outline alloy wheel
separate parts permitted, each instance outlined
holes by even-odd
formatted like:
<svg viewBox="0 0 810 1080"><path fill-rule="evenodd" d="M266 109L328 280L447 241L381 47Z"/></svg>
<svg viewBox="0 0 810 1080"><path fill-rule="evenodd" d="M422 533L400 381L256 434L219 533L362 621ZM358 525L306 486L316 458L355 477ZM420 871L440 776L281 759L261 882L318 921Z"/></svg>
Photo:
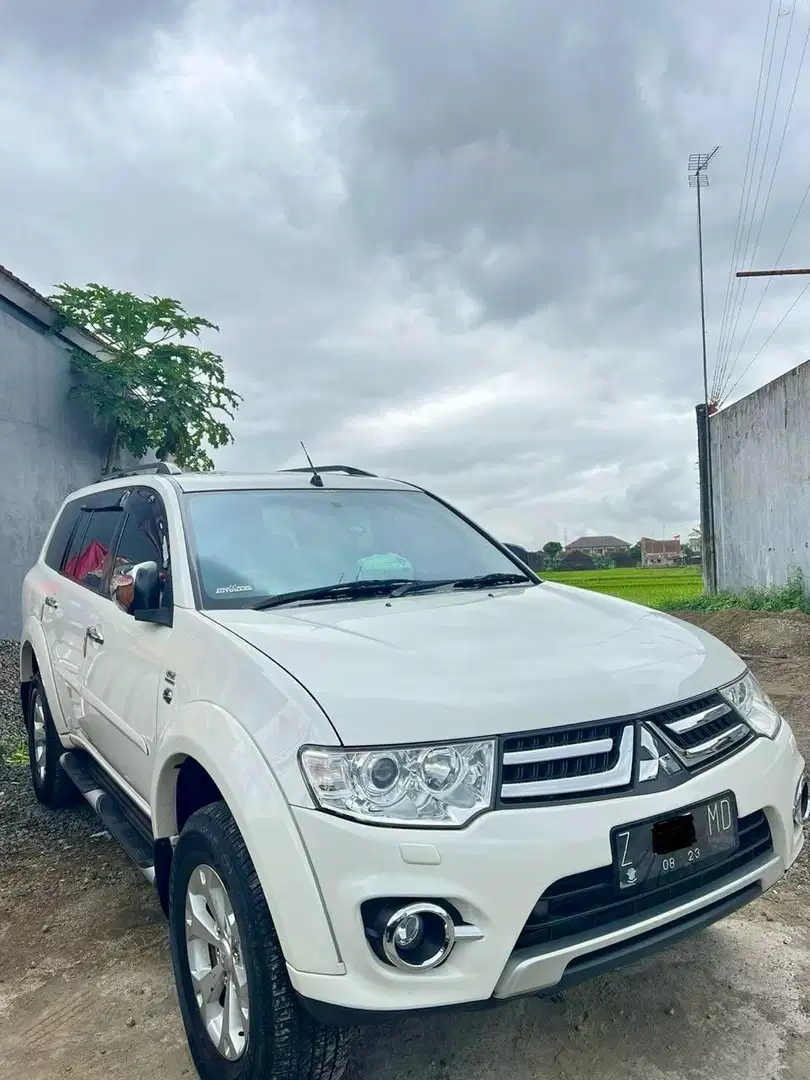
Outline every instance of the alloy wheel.
<svg viewBox="0 0 810 1080"><path fill-rule="evenodd" d="M45 781L47 766L47 735L46 718L42 698L38 693L33 704L32 728L34 761L33 765L38 782L41 786Z"/></svg>
<svg viewBox="0 0 810 1080"><path fill-rule="evenodd" d="M240 932L227 889L219 874L206 863L196 866L189 880L186 892L185 913L187 957L195 999L207 1034L218 1051L226 1060L235 1061L243 1055L247 1046L249 1030L249 999L247 970L243 956Z"/></svg>

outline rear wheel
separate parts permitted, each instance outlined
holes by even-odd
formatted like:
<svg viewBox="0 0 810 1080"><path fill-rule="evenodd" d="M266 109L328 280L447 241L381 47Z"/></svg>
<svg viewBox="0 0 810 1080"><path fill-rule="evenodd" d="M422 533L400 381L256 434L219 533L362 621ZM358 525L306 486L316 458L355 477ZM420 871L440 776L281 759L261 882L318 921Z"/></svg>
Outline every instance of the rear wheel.
<svg viewBox="0 0 810 1080"><path fill-rule="evenodd" d="M171 951L181 1010L192 1057L202 1080L339 1080L345 1068L348 1051L347 1032L318 1025L300 1006L288 978L286 965L258 878L238 828L223 802L209 805L191 816L182 831L172 861L169 908Z"/></svg>
<svg viewBox="0 0 810 1080"><path fill-rule="evenodd" d="M54 726L50 709L41 679L37 673L32 680L28 697L27 729L29 762L34 792L38 800L50 809L57 809L77 804L79 798L78 791L60 764L61 755L65 752Z"/></svg>

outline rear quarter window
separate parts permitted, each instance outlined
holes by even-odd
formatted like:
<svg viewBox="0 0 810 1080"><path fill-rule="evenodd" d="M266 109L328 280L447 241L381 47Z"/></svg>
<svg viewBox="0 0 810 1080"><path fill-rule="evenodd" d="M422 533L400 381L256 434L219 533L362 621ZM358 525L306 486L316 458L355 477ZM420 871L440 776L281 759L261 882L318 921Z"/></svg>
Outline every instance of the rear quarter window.
<svg viewBox="0 0 810 1080"><path fill-rule="evenodd" d="M77 500L65 505L58 519L45 553L45 563L54 570L60 571L63 565L65 556L81 512L81 503Z"/></svg>

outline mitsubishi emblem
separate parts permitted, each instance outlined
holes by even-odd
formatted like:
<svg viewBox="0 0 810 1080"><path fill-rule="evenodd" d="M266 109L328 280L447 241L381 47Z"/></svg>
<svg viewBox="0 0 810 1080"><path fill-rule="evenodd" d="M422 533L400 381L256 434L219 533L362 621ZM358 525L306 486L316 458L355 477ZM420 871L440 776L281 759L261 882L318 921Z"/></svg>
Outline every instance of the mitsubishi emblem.
<svg viewBox="0 0 810 1080"><path fill-rule="evenodd" d="M662 770L667 775L672 775L680 770L680 766L671 753L662 747L658 740L647 726L642 723L640 730L639 783L657 780Z"/></svg>

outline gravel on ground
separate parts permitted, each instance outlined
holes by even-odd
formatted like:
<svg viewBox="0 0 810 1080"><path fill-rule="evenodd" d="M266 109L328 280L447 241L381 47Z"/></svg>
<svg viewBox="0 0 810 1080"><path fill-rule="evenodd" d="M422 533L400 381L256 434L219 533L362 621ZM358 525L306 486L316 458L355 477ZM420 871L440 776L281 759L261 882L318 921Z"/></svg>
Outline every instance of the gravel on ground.
<svg viewBox="0 0 810 1080"><path fill-rule="evenodd" d="M88 806L83 804L66 814L49 814L34 799L27 767L8 763L10 755L25 744L25 732L20 701L19 664L19 643L2 641L0 645L0 867L5 866L7 859L22 849L35 848L44 852L50 849L67 850L101 830L98 820Z"/></svg>
<svg viewBox="0 0 810 1080"><path fill-rule="evenodd" d="M20 706L18 665L19 643L0 640L0 748L7 750L15 745L19 745L24 734ZM4 757L0 753L0 761Z"/></svg>

